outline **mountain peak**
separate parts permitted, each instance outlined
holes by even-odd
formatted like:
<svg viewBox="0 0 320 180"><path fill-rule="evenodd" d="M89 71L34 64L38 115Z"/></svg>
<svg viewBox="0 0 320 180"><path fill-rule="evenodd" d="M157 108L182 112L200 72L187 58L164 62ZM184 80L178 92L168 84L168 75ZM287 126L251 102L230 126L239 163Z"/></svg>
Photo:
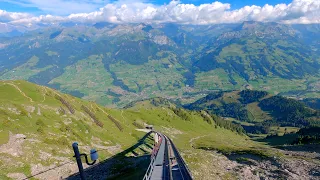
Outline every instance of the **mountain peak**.
<svg viewBox="0 0 320 180"><path fill-rule="evenodd" d="M269 35L268 34L275 36L276 34L276 36L280 35L281 36L286 35L293 36L296 34L295 30L291 27L287 25L281 24L274 22L269 22L265 23L253 21L245 21L247 22L243 22L238 29L239 30L241 30L257 34Z"/></svg>
<svg viewBox="0 0 320 180"><path fill-rule="evenodd" d="M255 36L259 38L269 38L273 39L276 38L281 39L285 39L290 38L296 36L296 31L291 27L287 25L277 23L273 22L269 22L265 23L253 21L246 21L231 31L224 33L219 37L218 36L217 40L224 40L222 41L229 40L235 38L240 38L252 36Z"/></svg>

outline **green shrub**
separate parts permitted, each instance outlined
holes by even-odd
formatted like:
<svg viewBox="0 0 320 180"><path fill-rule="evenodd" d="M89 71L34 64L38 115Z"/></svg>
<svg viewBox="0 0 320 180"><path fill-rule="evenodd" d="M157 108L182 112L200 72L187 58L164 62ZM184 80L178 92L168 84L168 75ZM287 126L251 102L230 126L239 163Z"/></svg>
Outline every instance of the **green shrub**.
<svg viewBox="0 0 320 180"><path fill-rule="evenodd" d="M28 116L28 112L23 108L19 108L20 113L21 111L20 115L23 116Z"/></svg>
<svg viewBox="0 0 320 180"><path fill-rule="evenodd" d="M13 124L10 120L6 119L4 119L2 123L4 127L11 127Z"/></svg>
<svg viewBox="0 0 320 180"><path fill-rule="evenodd" d="M61 137L54 139L46 138L44 139L44 143L46 144L55 145L68 146L70 145L68 139L65 137Z"/></svg>
<svg viewBox="0 0 320 180"><path fill-rule="evenodd" d="M37 132L41 134L45 134L45 132L43 128L43 127L40 126L37 130Z"/></svg>
<svg viewBox="0 0 320 180"><path fill-rule="evenodd" d="M45 127L45 123L40 119L39 118L36 122L36 126L37 125L41 127Z"/></svg>

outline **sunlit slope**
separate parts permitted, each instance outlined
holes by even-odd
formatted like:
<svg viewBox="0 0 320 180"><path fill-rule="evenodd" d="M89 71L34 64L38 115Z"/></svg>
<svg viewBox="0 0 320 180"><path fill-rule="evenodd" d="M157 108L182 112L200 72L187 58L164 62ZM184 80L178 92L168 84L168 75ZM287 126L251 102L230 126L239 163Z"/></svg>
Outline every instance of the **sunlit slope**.
<svg viewBox="0 0 320 180"><path fill-rule="evenodd" d="M216 126L214 119L204 112L181 109L170 103L163 105L156 104L157 99L139 102L127 109L108 109L91 102L87 102L69 95L65 95L47 87L37 85L24 81L0 81L0 166L1 170L0 179L12 178L12 173L23 173L19 175L29 176L38 172L69 161L74 161L71 146L72 142L77 141L82 151L88 152L90 148L103 149L100 153L100 160L103 160L126 149L137 142L145 133L136 130L144 127L144 123L151 124L158 130L170 136L186 158L192 171L199 171L199 167L193 157L187 157L194 149L206 144L218 150L227 150L234 151L261 146L248 140L246 136ZM76 172L75 166L68 166L58 172L52 171L54 175L58 173L63 177ZM141 149L132 154L128 154L128 156L144 155L145 151ZM207 138L202 140L202 136Z"/></svg>
<svg viewBox="0 0 320 180"><path fill-rule="evenodd" d="M57 164L63 163L70 160L72 156L71 142L78 141L81 149L88 152L91 147L98 149L106 149L100 153L101 160L117 153L135 143L144 133L136 131L131 122L125 123L123 119L118 119L118 114L112 115L113 121L106 116L110 115L108 110L94 103L86 102L74 97L62 94L46 87L36 85L23 81L0 81L0 163L1 169L0 180L10 173L22 173L28 176ZM63 176L75 170L70 167L67 172L60 172ZM144 151L136 152L142 154Z"/></svg>

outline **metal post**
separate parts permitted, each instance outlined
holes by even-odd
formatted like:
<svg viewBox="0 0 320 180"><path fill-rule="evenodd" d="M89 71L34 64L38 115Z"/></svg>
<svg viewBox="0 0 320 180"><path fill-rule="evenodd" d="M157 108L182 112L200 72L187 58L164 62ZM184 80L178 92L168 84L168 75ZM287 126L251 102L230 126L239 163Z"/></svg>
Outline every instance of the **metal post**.
<svg viewBox="0 0 320 180"><path fill-rule="evenodd" d="M72 145L75 155L74 157L76 158L77 163L80 175L81 180L85 180L84 172L82 163L81 159L80 155L81 157L79 150L77 141L76 143L75 141Z"/></svg>

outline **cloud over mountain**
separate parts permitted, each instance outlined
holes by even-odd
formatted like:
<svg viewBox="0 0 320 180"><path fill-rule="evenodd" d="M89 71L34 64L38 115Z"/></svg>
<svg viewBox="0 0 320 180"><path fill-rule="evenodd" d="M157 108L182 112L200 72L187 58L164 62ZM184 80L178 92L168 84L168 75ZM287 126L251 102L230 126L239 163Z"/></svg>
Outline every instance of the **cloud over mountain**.
<svg viewBox="0 0 320 180"><path fill-rule="evenodd" d="M87 13L76 13L65 16L45 15L37 16L25 13L11 12L0 10L0 22L30 26L40 23L79 22L94 22L105 21L115 23L137 23L141 22L160 23L168 22L186 24L208 24L231 23L236 23L244 21L264 21L262 22L274 21L284 23L320 23L320 0L294 0L288 4L278 4L273 6L267 4L263 6L246 6L239 9L231 9L232 4L222 3L217 1L210 4L203 4L199 5L189 4L184 4L178 1L172 1L168 4L160 5L139 1L123 1L110 2L99 10ZM96 5L101 3L101 0L96 0ZM64 0L57 0L57 2L61 2ZM69 7L61 7L65 9Z"/></svg>
<svg viewBox="0 0 320 180"><path fill-rule="evenodd" d="M22 19L26 19L32 17L32 15L30 14L24 13L12 12L8 12L0 9L0 22L10 22Z"/></svg>

